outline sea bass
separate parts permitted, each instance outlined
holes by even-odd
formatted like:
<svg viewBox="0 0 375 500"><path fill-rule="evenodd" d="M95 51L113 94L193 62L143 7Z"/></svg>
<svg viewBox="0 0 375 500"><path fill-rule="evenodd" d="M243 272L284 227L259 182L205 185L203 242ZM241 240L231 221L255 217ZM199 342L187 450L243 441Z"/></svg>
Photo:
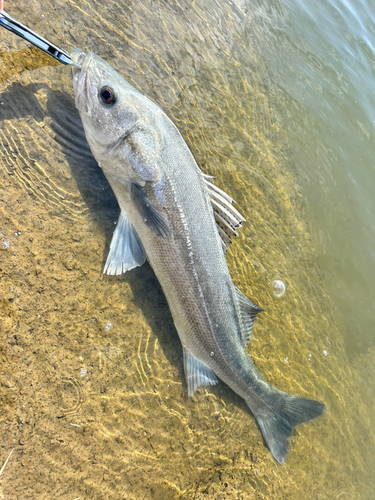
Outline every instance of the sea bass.
<svg viewBox="0 0 375 500"><path fill-rule="evenodd" d="M90 148L115 193L121 212L111 245L104 272L111 275L120 274L149 261L164 291L183 349L183 361L189 397L198 387L217 384L219 378L246 401L259 426L265 441L274 457L279 463L284 464L288 453L289 439L295 426L314 419L327 410L322 403L285 393L270 385L256 369L246 350L255 318L262 309L251 301L233 284L225 258L227 245L244 219L232 205L233 200L212 183L212 178L203 174L184 140L175 125L157 105L138 91L97 55L73 49L72 60L82 68L73 68L72 75L76 106L79 111Z"/></svg>

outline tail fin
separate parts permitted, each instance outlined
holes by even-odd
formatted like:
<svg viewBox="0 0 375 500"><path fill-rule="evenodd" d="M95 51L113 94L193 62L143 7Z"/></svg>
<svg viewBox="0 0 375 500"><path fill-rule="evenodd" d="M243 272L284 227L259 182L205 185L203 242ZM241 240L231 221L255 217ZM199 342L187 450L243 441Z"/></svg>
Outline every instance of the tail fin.
<svg viewBox="0 0 375 500"><path fill-rule="evenodd" d="M285 464L286 459L289 447L289 439L295 427L303 423L308 422L325 413L326 409L325 405L317 401L291 395L286 393L275 394L279 402L271 410L268 415L258 416L255 412L254 415L259 425L263 436L274 458L281 464Z"/></svg>

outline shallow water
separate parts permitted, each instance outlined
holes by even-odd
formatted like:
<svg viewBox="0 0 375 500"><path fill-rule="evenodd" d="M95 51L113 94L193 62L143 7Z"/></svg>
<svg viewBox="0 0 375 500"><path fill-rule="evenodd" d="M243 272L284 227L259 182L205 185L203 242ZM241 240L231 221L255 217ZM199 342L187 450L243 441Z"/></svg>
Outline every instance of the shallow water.
<svg viewBox="0 0 375 500"><path fill-rule="evenodd" d="M243 401L222 384L187 397L182 365L182 350L165 300L151 268L145 265L118 278L101 275L118 212L114 196L86 146L74 108L69 71L6 32L2 33L0 59L0 200L0 248L1 388L1 463L16 448L0 480L0 493L6 499L201 499L240 498L373 499L374 486L374 351L372 323L372 210L371 109L364 87L370 89L372 46L360 43L371 35L370 26L358 28L346 4L318 2L313 7L302 2L204 2L52 2L5 5L7 12L70 51L75 46L98 53L165 110L182 132L203 171L216 177L216 184L235 198L248 222L230 249L228 262L234 281L241 290L267 310L258 317L248 352L264 377L280 389L326 402L328 413L316 421L296 429L286 467L274 461ZM274 296L272 282L282 280L287 290L281 298ZM364 22L365 3L359 3L355 14ZM354 63L350 53L357 50L364 60ZM359 87L359 66L367 77ZM363 168L357 168L360 149ZM346 38L338 38L344 24Z"/></svg>

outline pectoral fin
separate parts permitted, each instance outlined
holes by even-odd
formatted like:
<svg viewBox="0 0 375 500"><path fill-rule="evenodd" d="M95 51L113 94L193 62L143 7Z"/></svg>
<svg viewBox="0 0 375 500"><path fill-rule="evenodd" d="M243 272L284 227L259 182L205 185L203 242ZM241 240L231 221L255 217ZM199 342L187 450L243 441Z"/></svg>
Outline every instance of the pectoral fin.
<svg viewBox="0 0 375 500"><path fill-rule="evenodd" d="M142 188L137 183L131 183L131 196L135 206L142 218L144 222L157 236L164 237L171 237L171 230L167 222L163 216L147 196Z"/></svg>
<svg viewBox="0 0 375 500"><path fill-rule="evenodd" d="M244 347L246 347L250 341L252 328L255 320L258 313L265 310L255 304L248 298L236 287L236 293L240 308L241 335L241 340Z"/></svg>
<svg viewBox="0 0 375 500"><path fill-rule="evenodd" d="M118 222L111 241L110 249L104 269L104 273L111 275L118 275L143 264L146 260L146 256L142 245L135 230L128 220L124 212L121 212Z"/></svg>
<svg viewBox="0 0 375 500"><path fill-rule="evenodd" d="M184 368L186 380L188 388L188 395L192 397L196 390L196 389L202 386L213 385L217 384L218 380L214 373L210 368L190 354L188 350L183 346L183 352Z"/></svg>

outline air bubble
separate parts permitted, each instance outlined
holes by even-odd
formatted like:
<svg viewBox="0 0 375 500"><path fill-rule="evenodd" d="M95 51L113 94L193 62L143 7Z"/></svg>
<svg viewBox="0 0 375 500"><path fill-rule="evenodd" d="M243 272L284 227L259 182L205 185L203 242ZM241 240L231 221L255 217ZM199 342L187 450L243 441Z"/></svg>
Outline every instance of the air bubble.
<svg viewBox="0 0 375 500"><path fill-rule="evenodd" d="M210 355L212 357L214 357L214 352L211 352Z"/></svg>
<svg viewBox="0 0 375 500"><path fill-rule="evenodd" d="M280 280L274 280L272 283L272 287L274 295L277 297L281 297L285 294L286 288L285 284Z"/></svg>

